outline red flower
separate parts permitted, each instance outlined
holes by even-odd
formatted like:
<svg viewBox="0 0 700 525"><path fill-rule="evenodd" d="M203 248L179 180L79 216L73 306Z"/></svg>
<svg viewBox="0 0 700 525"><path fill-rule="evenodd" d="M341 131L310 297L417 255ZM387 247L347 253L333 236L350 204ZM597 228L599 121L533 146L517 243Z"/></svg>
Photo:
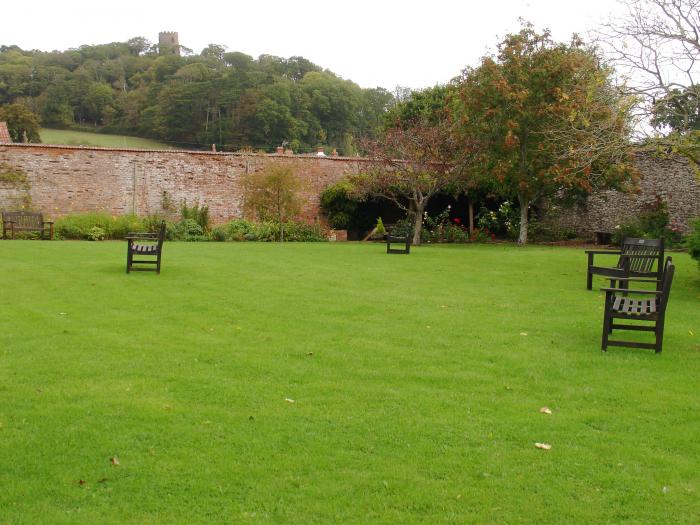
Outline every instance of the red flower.
<svg viewBox="0 0 700 525"><path fill-rule="evenodd" d="M459 218L455 218L454 217L453 222L458 225L461 224L461 220Z"/></svg>

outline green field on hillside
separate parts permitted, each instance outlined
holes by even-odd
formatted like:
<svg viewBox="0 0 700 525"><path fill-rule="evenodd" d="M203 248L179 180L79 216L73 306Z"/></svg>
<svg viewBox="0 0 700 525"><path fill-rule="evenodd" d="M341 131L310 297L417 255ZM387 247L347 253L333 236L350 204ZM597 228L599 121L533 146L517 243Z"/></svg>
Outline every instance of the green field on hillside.
<svg viewBox="0 0 700 525"><path fill-rule="evenodd" d="M52 145L88 146L118 148L151 149L172 149L172 147L163 143L154 140L122 135L116 135L96 133L84 131L63 130L43 128L39 131L42 143Z"/></svg>
<svg viewBox="0 0 700 525"><path fill-rule="evenodd" d="M387 255L383 244L337 243L165 243L162 273L124 273L126 242L0 241L0 523L283 523L287 524L642 523L696 523L700 514L700 270L686 253L672 253L678 268L669 304L663 353L619 347L600 352L604 279L595 279L596 291L585 290L586 256L581 249L494 244L414 247L410 255ZM551 450L536 449L536 442L551 443Z"/></svg>

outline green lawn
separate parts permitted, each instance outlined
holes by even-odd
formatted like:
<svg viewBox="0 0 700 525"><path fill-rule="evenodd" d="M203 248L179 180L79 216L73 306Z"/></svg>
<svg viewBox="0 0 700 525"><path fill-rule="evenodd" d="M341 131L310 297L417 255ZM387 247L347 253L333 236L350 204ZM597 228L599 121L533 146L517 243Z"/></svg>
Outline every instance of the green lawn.
<svg viewBox="0 0 700 525"><path fill-rule="evenodd" d="M601 354L602 296L585 290L585 256L581 249L487 245L417 247L409 256L387 256L381 244L165 243L162 274L124 273L125 243L0 241L0 523L331 523L427 523L698 523L700 508L700 270L686 254L673 254L678 269L668 313L664 353L615 347ZM551 443L551 451L536 449L535 442ZM539 413L543 405L552 408L552 416Z"/></svg>
<svg viewBox="0 0 700 525"><path fill-rule="evenodd" d="M149 139L122 135L96 133L84 131L63 130L43 128L39 131L42 142L46 144L61 145L84 146L119 148L148 149L172 149L169 145Z"/></svg>

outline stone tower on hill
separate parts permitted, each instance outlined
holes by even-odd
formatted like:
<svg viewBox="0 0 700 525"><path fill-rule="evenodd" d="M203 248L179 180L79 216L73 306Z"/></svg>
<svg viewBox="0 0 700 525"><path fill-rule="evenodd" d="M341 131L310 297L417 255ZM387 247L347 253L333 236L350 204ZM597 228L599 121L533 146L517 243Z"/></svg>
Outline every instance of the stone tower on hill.
<svg viewBox="0 0 700 525"><path fill-rule="evenodd" d="M158 48L161 55L165 55L169 54L180 55L180 48L178 34L177 32L159 32L159 44Z"/></svg>

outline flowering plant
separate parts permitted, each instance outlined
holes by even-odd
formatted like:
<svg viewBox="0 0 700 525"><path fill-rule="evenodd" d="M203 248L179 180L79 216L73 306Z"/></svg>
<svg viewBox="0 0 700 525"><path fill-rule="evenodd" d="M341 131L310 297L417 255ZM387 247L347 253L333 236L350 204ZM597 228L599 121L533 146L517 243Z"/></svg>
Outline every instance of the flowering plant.
<svg viewBox="0 0 700 525"><path fill-rule="evenodd" d="M431 242L466 242L470 239L467 229L462 226L459 218L450 219L451 205L448 205L441 213L434 217L429 216L427 212L424 213L423 222L428 234L428 240Z"/></svg>

